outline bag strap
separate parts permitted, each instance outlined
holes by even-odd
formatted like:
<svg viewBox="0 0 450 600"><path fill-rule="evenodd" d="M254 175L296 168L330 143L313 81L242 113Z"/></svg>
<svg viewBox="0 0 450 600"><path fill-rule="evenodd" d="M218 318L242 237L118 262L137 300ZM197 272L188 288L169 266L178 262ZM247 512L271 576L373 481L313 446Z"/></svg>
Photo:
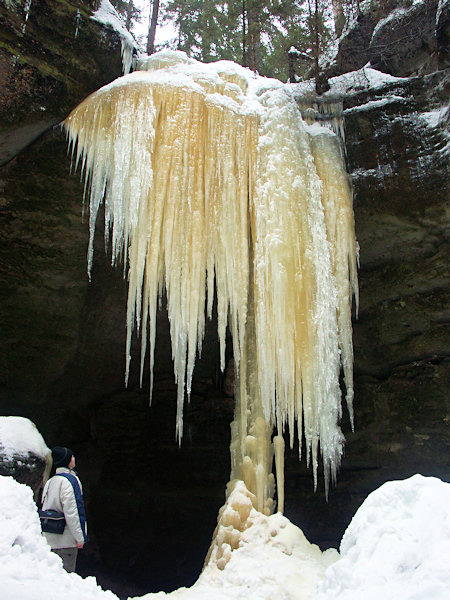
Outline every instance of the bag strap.
<svg viewBox="0 0 450 600"><path fill-rule="evenodd" d="M80 523L84 539L84 543L88 541L88 538L86 530L86 518L85 509L80 486L77 478L73 474L65 473L58 473L54 476L60 476L66 478L71 484L74 492Z"/></svg>
<svg viewBox="0 0 450 600"><path fill-rule="evenodd" d="M48 482L47 483L45 495L42 496L41 501L41 509L43 509L43 505L48 494L51 482L53 478L54 477L50 478Z"/></svg>

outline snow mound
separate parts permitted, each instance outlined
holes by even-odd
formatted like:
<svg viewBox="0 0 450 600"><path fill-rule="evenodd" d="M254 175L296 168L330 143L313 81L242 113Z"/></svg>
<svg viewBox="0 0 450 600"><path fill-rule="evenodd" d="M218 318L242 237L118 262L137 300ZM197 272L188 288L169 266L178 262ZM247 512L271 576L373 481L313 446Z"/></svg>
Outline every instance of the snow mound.
<svg viewBox="0 0 450 600"><path fill-rule="evenodd" d="M416 475L406 480L386 483L368 497L357 512L343 537L341 545L341 559L336 562L337 552L332 549L321 553L318 547L308 542L300 529L279 513L268 517L250 508L248 527L240 532L239 543L222 570L213 559L207 566L194 586L188 589L181 588L169 594L161 593L143 595L142 600L303 600L447 600L450 577L450 485L435 478ZM0 477L0 574L1 600L118 600L115 595L98 587L94 578L83 579L74 573L68 574L63 570L61 561L50 549L42 535L31 489L9 477ZM246 491L237 485L233 502L244 504Z"/></svg>
<svg viewBox="0 0 450 600"><path fill-rule="evenodd" d="M151 600L167 598L174 600L295 600L311 600L315 598L318 584L322 579L327 568L340 557L334 548L322 553L318 547L308 541L301 530L280 513L269 516L264 515L253 508L252 495L241 480L229 483L232 490L225 505L219 513L219 520L210 552L208 563L196 583L190 589L182 588L171 593L148 594L141 600Z"/></svg>
<svg viewBox="0 0 450 600"><path fill-rule="evenodd" d="M98 587L94 578L83 579L75 574L70 574L63 570L62 562L58 556L50 551L50 547L42 535L36 506L34 502L31 488L17 482L11 477L0 476L0 575L2 600L63 600L117 600L116 596L110 592L105 592Z"/></svg>
<svg viewBox="0 0 450 600"><path fill-rule="evenodd" d="M450 580L450 485L436 478L415 475L407 480L387 482L369 496L358 510L343 537L340 548L341 559L330 567L321 586L317 600L393 600L447 600Z"/></svg>
<svg viewBox="0 0 450 600"><path fill-rule="evenodd" d="M43 438L34 424L28 419L23 417L9 416L2 416L0 419L0 454L4 460L10 460L15 456L26 456L29 454L33 454L46 460L50 453L50 449L46 445Z"/></svg>

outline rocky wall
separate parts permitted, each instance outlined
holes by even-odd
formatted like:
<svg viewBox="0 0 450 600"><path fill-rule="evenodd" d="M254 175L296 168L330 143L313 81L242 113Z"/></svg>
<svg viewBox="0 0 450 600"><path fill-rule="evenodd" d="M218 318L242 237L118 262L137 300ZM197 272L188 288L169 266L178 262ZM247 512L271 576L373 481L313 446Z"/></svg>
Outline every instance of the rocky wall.
<svg viewBox="0 0 450 600"><path fill-rule="evenodd" d="M124 388L126 283L120 266L111 269L99 225L91 283L86 276L87 222L82 216L82 187L78 174L72 174L61 129L53 127L19 152L0 169L0 317L2 325L0 344L0 400L3 414L27 416L36 423L48 446L66 445L74 449L85 492L91 541L79 558L80 573L97 575L100 581L124 596L192 584L201 569L224 493L229 471L229 426L234 408L228 385L219 369L215 322L208 324L202 359L196 365L191 402L185 408L185 434L180 448L175 441L175 385L173 379L168 319L164 310L159 313L153 401L149 407L148 370L141 391L138 380L138 359L133 360L129 389ZM448 231L447 120L441 110L449 95L445 71L405 80L374 92L364 92L345 100L348 166L354 182L356 230L361 249L360 271L361 307L354 325L355 367L355 433L344 418L343 428L348 441L337 485L326 502L322 482L314 495L311 472L298 459L298 447L286 452L286 513L312 540L324 547L337 544L351 517L368 493L388 479L407 477L416 472L448 479ZM108 74L103 71L76 93L68 82L52 113L59 121L73 102L103 83ZM12 120L4 113L0 133L27 122L26 95L18 87L18 112ZM116 45L111 79L120 66L120 52ZM100 48L110 47L100 34ZM140 354L135 340L132 355Z"/></svg>

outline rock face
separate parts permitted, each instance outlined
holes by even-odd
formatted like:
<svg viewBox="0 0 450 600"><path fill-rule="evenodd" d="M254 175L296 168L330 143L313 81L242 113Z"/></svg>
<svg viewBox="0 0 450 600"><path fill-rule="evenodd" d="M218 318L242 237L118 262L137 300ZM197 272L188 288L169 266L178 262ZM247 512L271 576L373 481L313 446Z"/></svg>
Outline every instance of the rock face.
<svg viewBox="0 0 450 600"><path fill-rule="evenodd" d="M404 0L386 0L382 2L373 2L365 6L357 16L354 22L341 38L337 55L333 63L326 70L326 74L330 77L361 68L369 62L372 67L395 76L407 76L429 73L449 67L449 17L450 3L446 0L425 0L415 3Z"/></svg>
<svg viewBox="0 0 450 600"><path fill-rule="evenodd" d="M121 39L112 30L108 31L89 17L99 4L99 0L82 0L76 3L53 0L1 0L0 9L0 165L6 163L42 133L58 123L87 95L121 74Z"/></svg>
<svg viewBox="0 0 450 600"><path fill-rule="evenodd" d="M372 34L369 49L369 59L372 67L397 76L406 76L416 73L429 73L437 69L438 65L436 30L437 26L436 13L438 6L438 0L429 0L414 5L409 8L399 8L378 23Z"/></svg>
<svg viewBox="0 0 450 600"><path fill-rule="evenodd" d="M30 135L14 148L6 142L4 156L16 156L0 169L0 261L1 285L0 396L4 414L27 416L37 424L48 446L63 445L74 449L85 492L91 541L80 557L80 572L99 575L99 580L124 596L192 584L201 570L229 475L229 426L233 412L230 379L220 374L215 323L208 325L202 358L196 365L191 402L185 409L185 435L180 449L175 441L175 393L167 315L163 309L159 313L153 401L149 408L148 373L140 391L137 359L133 360L129 388L124 389L126 284L121 268L110 268L100 230L97 235L91 283L86 274L87 224L80 211L83 188L77 175L71 175L65 141L59 129L50 129L30 146ZM322 488L314 495L311 472L298 459L298 448L286 453L286 515L303 529L312 542L336 546L353 513L370 491L388 479L407 477L416 472L448 479L447 451L448 431L448 342L444 333L448 314L448 194L445 103L448 96L448 78L443 71L398 81L372 92L364 91L345 100L348 167L354 181L356 230L361 249L361 304L359 317L354 324L356 433L345 420L346 451L338 481L326 503ZM5 141L29 126L36 136L49 124L43 123L42 111L59 121L80 98L120 73L120 48L117 38L105 36L88 19L89 2L81 3L92 39L78 46L79 35L57 51L46 45L52 27L57 33L63 21L70 30L77 7L70 3L34 1L26 27L31 39L19 35L23 17L0 3L1 26L0 75L8 84L0 89L2 106L17 106L17 111L2 110L0 134ZM11 61L14 47L28 47L18 68ZM33 6L43 10L33 31ZM66 10L61 20L55 17L49 26L49 15ZM440 36L448 30L441 16ZM50 66L60 60L58 73Z"/></svg>

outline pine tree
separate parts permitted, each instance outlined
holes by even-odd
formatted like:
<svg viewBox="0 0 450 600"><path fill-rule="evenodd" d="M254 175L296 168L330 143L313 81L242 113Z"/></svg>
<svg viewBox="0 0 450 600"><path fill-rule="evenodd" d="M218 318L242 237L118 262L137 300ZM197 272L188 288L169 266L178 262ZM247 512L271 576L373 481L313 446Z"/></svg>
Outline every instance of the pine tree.
<svg viewBox="0 0 450 600"><path fill-rule="evenodd" d="M111 3L117 11L125 20L127 30L130 31L132 28L134 22L140 20L141 12L134 4L133 0L111 0Z"/></svg>
<svg viewBox="0 0 450 600"><path fill-rule="evenodd" d="M288 52L291 46L296 46L306 58L298 71L306 74L314 60L314 73L320 81L319 59L331 37L330 27L333 21L332 0L233 0L229 2L215 2L211 0L168 0L163 9L164 19L173 21L178 28L178 48L193 57L207 62L220 59L234 60L266 76L274 76L286 81L288 77ZM335 0L341 3L346 2L353 2L357 0Z"/></svg>
<svg viewBox="0 0 450 600"><path fill-rule="evenodd" d="M146 50L148 55L153 54L154 50L155 38L159 12L160 0L153 0L151 8L151 16L149 22L148 34L147 41L147 45Z"/></svg>

